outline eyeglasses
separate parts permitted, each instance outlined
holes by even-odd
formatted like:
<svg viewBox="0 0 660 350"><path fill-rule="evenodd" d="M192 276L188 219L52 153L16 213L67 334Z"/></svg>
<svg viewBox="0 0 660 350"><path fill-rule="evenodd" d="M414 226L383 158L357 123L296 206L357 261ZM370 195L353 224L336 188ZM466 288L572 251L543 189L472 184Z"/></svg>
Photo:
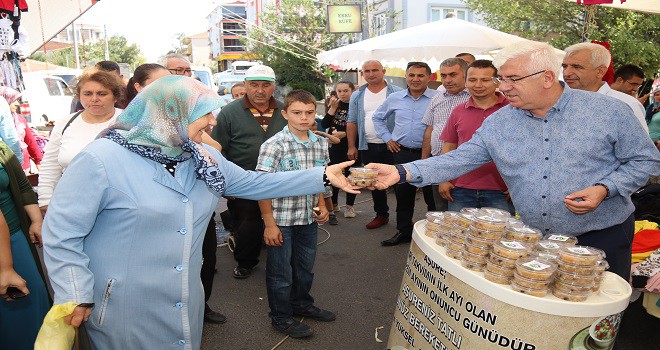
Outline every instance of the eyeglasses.
<svg viewBox="0 0 660 350"><path fill-rule="evenodd" d="M494 83L499 84L506 83L510 85L512 85L517 82L526 78L539 74L546 72L546 70L542 70L519 78L504 78L500 76L494 77L491 78Z"/></svg>
<svg viewBox="0 0 660 350"><path fill-rule="evenodd" d="M189 68L186 69L182 68L171 68L173 69L168 69L172 74L181 75L190 75L192 74L192 70Z"/></svg>
<svg viewBox="0 0 660 350"><path fill-rule="evenodd" d="M625 82L629 84L631 86L636 90L640 90L638 89L640 88L642 84L638 83L634 83L628 80L625 80Z"/></svg>

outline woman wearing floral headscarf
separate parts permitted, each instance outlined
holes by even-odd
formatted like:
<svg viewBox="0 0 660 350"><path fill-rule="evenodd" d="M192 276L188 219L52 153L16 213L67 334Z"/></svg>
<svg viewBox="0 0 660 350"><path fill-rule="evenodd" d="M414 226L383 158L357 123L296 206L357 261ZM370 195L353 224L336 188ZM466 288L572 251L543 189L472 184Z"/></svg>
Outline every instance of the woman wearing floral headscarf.
<svg viewBox="0 0 660 350"><path fill-rule="evenodd" d="M228 161L212 148L200 145L202 130L216 123L210 112L224 103L216 93L194 79L173 75L161 78L145 88L127 107L115 124L105 131L73 160L55 190L44 225L44 247L46 264L55 293L55 305L71 302L79 305L67 320L76 327L84 320L94 349L143 349L169 348L196 349L200 347L205 296L200 282L201 248L204 232L220 195L234 196L255 200L324 192L323 167L298 172L272 173L248 172ZM355 192L340 172L351 162L325 168L327 179L345 190Z"/></svg>
<svg viewBox="0 0 660 350"><path fill-rule="evenodd" d="M30 158L34 161L38 168L43 157L43 153L38 145L33 131L28 125L27 121L23 115L18 112L18 104L21 93L16 90L9 87L0 87L0 95L6 100L9 105L11 113L13 117L22 154L22 168L25 170L30 169Z"/></svg>

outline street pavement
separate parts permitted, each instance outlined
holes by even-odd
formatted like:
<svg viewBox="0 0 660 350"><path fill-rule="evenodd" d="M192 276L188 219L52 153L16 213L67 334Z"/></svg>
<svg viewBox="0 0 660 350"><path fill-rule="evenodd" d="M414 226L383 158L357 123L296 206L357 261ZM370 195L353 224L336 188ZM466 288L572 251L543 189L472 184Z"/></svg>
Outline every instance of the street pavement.
<svg viewBox="0 0 660 350"><path fill-rule="evenodd" d="M231 253L225 246L217 249L218 260L212 298L208 301L211 308L226 315L227 323L219 325L205 323L203 332L202 349L230 349L234 350L273 349L283 350L368 349L385 349L404 271L405 259L409 246L405 244L393 247L381 247L379 242L395 234L396 202L392 190L388 195L391 219L389 224L373 231L364 227L374 216L373 205L369 191L365 191L357 197L355 208L358 217L350 219L343 218L342 212L338 217L341 224L335 226L321 225L318 236L319 245L314 269L315 277L311 293L317 306L333 311L338 315L336 321L328 323L307 320L303 321L312 327L314 333L310 338L302 339L287 338L272 328L268 314L269 310L265 284L265 251L262 250L261 261L247 280L235 280L231 274L235 264ZM660 319L648 315L641 306L641 298L627 310L621 327L618 348L625 350L651 349L660 344ZM414 221L423 219L427 208L420 193L418 193ZM340 206L345 203L345 196L340 193ZM377 334L382 343L376 342L376 330L379 326Z"/></svg>

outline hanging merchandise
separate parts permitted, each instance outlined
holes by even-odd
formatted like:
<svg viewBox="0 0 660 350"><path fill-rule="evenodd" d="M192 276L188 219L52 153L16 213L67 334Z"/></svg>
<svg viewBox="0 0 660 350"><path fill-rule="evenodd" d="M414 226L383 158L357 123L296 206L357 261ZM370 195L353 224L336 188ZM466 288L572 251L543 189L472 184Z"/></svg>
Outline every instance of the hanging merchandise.
<svg viewBox="0 0 660 350"><path fill-rule="evenodd" d="M27 3L23 0L0 0L0 85L10 87L23 92L24 86L19 61L24 60L26 55L29 50L29 40L26 30L20 25L21 17L21 12L27 11Z"/></svg>

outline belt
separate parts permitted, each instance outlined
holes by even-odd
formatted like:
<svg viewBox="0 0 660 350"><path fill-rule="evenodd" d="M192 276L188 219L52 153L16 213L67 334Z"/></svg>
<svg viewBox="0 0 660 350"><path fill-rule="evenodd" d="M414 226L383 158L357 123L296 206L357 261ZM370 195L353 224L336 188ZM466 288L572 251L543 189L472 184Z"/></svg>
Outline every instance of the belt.
<svg viewBox="0 0 660 350"><path fill-rule="evenodd" d="M421 148L411 148L400 145L399 148L402 150L410 152L421 152Z"/></svg>

